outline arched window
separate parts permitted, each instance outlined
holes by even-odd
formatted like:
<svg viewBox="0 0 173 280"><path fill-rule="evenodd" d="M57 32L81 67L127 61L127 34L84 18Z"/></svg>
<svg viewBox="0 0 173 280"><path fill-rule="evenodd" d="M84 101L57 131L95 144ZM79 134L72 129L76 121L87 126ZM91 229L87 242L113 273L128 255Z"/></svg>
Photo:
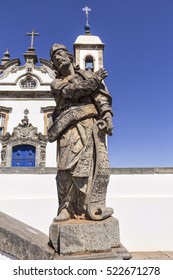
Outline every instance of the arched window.
<svg viewBox="0 0 173 280"><path fill-rule="evenodd" d="M19 145L12 148L12 166L21 167L34 167L35 165L35 160L36 150L34 146L30 145Z"/></svg>
<svg viewBox="0 0 173 280"><path fill-rule="evenodd" d="M52 124L52 113L48 113L47 116L47 131L49 129Z"/></svg>
<svg viewBox="0 0 173 280"><path fill-rule="evenodd" d="M1 106L0 107L0 136L5 135L7 131L7 126L9 117L9 113L11 113L12 109L12 108Z"/></svg>
<svg viewBox="0 0 173 280"><path fill-rule="evenodd" d="M47 131L52 124L52 114L54 110L55 107L53 106L50 106L46 107L41 107L41 113L44 113L44 135L47 135Z"/></svg>
<svg viewBox="0 0 173 280"><path fill-rule="evenodd" d="M35 88L37 85L37 81L31 77L27 77L26 79L21 80L20 84L22 88Z"/></svg>
<svg viewBox="0 0 173 280"><path fill-rule="evenodd" d="M88 55L85 59L85 70L94 72L94 61L92 56L90 55Z"/></svg>
<svg viewBox="0 0 173 280"><path fill-rule="evenodd" d="M0 113L0 136L4 134L5 122L6 115L4 113Z"/></svg>

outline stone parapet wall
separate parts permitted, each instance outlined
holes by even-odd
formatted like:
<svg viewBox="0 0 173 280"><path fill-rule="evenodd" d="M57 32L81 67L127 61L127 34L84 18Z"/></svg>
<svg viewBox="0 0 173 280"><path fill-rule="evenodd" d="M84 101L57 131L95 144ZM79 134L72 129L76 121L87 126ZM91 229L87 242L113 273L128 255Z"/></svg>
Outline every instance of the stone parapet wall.
<svg viewBox="0 0 173 280"><path fill-rule="evenodd" d="M173 167L151 167L147 168L110 168L110 170L112 175L115 174L140 174L138 175L143 174L173 174Z"/></svg>
<svg viewBox="0 0 173 280"><path fill-rule="evenodd" d="M119 175L126 174L133 174L131 175L138 174L173 174L173 167L150 167L148 168L110 168L110 171L111 175L116 175L121 174ZM21 167L23 168L13 167L0 167L0 174L56 174L57 170L57 168L55 167L34 167L29 168Z"/></svg>

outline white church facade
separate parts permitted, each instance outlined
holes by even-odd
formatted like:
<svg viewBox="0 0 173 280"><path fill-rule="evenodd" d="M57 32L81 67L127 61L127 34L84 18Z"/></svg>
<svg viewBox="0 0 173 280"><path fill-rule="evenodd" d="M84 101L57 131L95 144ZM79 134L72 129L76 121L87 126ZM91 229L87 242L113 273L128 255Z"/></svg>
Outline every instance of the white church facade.
<svg viewBox="0 0 173 280"><path fill-rule="evenodd" d="M47 130L51 123L51 115L54 109L55 103L50 90L50 85L55 76L50 61L43 59L39 59L40 64L37 66L38 58L33 43L33 39L35 34L34 29L31 34L31 45L24 55L25 61L25 65L20 65L20 59L10 59L10 55L8 49L1 60L0 71L0 140L1 166L6 167L10 167L14 166L21 167L56 167L56 143L52 144L48 143L47 138ZM88 34L78 36L74 44L74 53L76 64L80 65L80 69L86 69L90 71L96 71L103 66L103 52L104 46L99 37Z"/></svg>

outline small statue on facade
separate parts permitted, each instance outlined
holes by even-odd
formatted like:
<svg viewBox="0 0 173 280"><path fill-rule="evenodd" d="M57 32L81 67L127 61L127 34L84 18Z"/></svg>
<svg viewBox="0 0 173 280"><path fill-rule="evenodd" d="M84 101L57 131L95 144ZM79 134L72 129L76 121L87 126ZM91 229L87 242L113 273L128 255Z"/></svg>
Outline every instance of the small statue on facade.
<svg viewBox="0 0 173 280"><path fill-rule="evenodd" d="M63 221L75 218L80 219L103 220L113 214L113 209L106 206L106 193L110 175L109 172L109 165L107 147L105 142L106 134L112 135L112 120L111 97L102 80L107 76L107 72L104 68L94 72L79 69L75 64L73 55L69 53L66 47L61 44L55 44L51 47L50 54L51 60L56 76L51 85L51 91L56 103L55 109L52 115L53 124L48 131L48 140L51 142L57 141L57 174L56 179L59 203L59 207L57 215L54 220L56 222Z"/></svg>

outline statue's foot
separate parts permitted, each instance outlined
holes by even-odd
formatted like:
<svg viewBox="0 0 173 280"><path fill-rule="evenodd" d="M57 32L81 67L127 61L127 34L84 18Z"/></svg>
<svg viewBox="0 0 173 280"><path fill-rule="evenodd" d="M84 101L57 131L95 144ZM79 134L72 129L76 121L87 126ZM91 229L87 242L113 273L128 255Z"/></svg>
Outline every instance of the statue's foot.
<svg viewBox="0 0 173 280"><path fill-rule="evenodd" d="M69 220L71 218L69 213L67 209L65 208L63 209L62 209L58 216L55 217L53 221L56 222Z"/></svg>

